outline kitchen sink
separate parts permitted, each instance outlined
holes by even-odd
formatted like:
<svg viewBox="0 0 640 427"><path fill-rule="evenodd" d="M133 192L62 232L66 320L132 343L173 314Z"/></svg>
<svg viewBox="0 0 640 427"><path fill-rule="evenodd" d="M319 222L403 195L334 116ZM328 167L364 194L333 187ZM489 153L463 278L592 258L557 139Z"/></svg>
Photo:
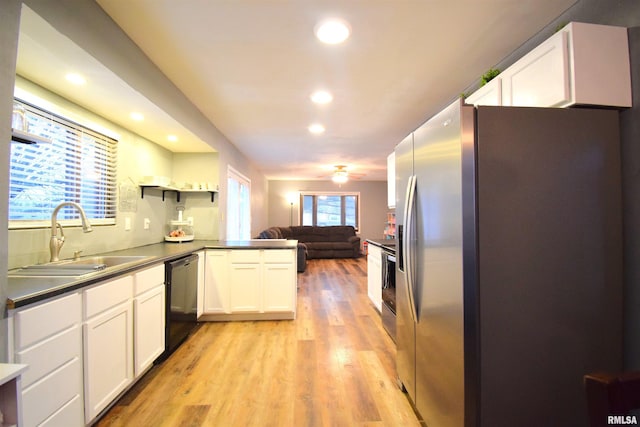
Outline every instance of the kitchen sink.
<svg viewBox="0 0 640 427"><path fill-rule="evenodd" d="M82 258L76 259L58 261L45 264L33 265L25 267L9 272L9 277L35 276L42 277L76 277L105 270L112 267L119 267L141 261L150 257L147 256L91 256Z"/></svg>
<svg viewBox="0 0 640 427"><path fill-rule="evenodd" d="M91 256L72 260L64 260L42 265L43 267L52 266L63 268L83 268L87 266L103 266L101 269L137 262L150 257L146 256Z"/></svg>

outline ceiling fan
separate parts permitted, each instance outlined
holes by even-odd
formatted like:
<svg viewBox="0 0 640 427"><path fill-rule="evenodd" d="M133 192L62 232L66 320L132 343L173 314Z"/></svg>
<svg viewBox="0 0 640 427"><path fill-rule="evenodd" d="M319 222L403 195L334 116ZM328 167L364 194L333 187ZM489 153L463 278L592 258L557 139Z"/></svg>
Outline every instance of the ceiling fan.
<svg viewBox="0 0 640 427"><path fill-rule="evenodd" d="M341 184L346 183L350 179L360 179L365 174L359 174L350 172L348 166L344 165L334 165L332 174L330 175L331 179L334 183Z"/></svg>

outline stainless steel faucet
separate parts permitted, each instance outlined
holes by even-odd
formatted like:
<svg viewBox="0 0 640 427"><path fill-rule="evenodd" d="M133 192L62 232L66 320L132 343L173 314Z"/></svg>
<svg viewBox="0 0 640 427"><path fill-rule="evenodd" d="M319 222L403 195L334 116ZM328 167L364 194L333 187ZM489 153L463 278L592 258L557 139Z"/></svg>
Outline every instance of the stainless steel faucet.
<svg viewBox="0 0 640 427"><path fill-rule="evenodd" d="M77 209L80 214L83 230L83 232L87 233L92 231L91 225L82 207L78 204L74 202L62 202L53 210L51 218L51 227L50 250L50 262L58 261L61 247L64 243L65 239L62 227L57 221L57 215L60 209L65 206L71 206ZM57 236L57 229L60 228L60 237Z"/></svg>

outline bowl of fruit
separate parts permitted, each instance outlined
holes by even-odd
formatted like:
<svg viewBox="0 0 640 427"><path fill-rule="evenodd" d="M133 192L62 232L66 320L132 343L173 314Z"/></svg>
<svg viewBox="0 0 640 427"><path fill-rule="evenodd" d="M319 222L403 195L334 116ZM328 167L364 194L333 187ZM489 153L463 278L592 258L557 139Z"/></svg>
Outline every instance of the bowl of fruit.
<svg viewBox="0 0 640 427"><path fill-rule="evenodd" d="M194 235L192 231L188 228L178 227L179 228L172 227L165 235L165 241L172 242L183 242L190 241L194 240Z"/></svg>

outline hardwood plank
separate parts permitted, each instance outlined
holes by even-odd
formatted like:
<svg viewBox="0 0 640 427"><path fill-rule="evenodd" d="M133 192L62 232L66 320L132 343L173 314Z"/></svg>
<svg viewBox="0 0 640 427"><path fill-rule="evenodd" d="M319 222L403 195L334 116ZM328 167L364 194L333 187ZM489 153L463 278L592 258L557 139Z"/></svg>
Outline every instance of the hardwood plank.
<svg viewBox="0 0 640 427"><path fill-rule="evenodd" d="M362 366L363 377L367 384L366 386L377 403L377 407L381 415L381 420L387 425L393 424L405 426L420 425L413 412L410 404L406 397L395 392L397 386L393 380L387 375L377 354L373 351L364 351L358 353L358 358Z"/></svg>
<svg viewBox="0 0 640 427"><path fill-rule="evenodd" d="M116 403L110 411L98 422L98 426L285 426L420 426L408 400L395 383L395 345L383 329L379 314L368 299L366 289L366 258L329 260L309 260L306 272L298 275L298 314L295 321L206 322L167 360L156 366Z"/></svg>

